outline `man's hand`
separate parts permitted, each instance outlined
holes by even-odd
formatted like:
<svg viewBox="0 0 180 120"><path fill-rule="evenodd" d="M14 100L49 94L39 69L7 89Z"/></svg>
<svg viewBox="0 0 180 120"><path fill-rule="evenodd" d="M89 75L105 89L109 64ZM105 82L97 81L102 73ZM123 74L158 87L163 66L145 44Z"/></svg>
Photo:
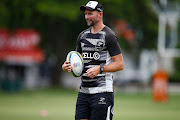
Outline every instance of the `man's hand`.
<svg viewBox="0 0 180 120"><path fill-rule="evenodd" d="M69 61L65 61L63 65L62 64L62 69L67 72L71 72L71 66Z"/></svg>
<svg viewBox="0 0 180 120"><path fill-rule="evenodd" d="M91 68L86 71L86 76L92 78L96 77L100 72L100 66L96 66L96 67Z"/></svg>

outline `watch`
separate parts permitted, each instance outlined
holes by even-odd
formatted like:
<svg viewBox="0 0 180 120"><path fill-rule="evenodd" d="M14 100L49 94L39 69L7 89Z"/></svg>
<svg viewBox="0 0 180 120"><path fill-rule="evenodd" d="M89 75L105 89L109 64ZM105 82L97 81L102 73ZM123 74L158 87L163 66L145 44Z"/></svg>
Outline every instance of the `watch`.
<svg viewBox="0 0 180 120"><path fill-rule="evenodd" d="M100 65L100 72L101 74L104 70L104 69L103 65Z"/></svg>

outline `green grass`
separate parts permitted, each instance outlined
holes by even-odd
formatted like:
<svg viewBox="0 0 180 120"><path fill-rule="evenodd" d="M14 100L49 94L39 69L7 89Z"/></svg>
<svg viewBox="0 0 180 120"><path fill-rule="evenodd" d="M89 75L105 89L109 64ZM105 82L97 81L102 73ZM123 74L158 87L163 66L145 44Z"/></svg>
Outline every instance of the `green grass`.
<svg viewBox="0 0 180 120"><path fill-rule="evenodd" d="M55 89L51 89L32 91L25 91L17 93L5 93L0 90L0 120L74 120L75 108L77 93L78 92L64 89ZM129 94L116 93L115 96L114 120L180 120L180 95L169 95L168 102L164 103L154 103L150 94ZM48 116L43 118L40 114L40 110L48 110Z"/></svg>

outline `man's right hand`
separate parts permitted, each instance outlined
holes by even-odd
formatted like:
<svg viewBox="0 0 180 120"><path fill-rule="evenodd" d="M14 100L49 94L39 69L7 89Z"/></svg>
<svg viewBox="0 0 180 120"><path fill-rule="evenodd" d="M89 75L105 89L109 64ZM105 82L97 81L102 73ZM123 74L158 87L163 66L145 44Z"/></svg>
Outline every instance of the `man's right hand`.
<svg viewBox="0 0 180 120"><path fill-rule="evenodd" d="M63 65L62 64L62 69L67 72L71 72L71 66L69 61L65 61Z"/></svg>

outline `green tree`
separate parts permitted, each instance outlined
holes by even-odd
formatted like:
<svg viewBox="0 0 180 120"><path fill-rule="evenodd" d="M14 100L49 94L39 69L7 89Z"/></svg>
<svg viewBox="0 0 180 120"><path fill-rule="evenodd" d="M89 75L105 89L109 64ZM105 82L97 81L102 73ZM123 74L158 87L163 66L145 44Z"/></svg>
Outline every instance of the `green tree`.
<svg viewBox="0 0 180 120"><path fill-rule="evenodd" d="M88 0L53 0L0 0L0 28L7 28L13 31L14 29L21 28L32 28L38 30L41 34L42 37L40 47L45 51L47 55L52 54L56 56L58 61L54 66L52 72L52 84L57 84L59 80L60 70L61 72L61 66L65 59L68 52L75 49L75 44L78 34L87 27L84 18L84 13L79 10L80 5L86 4ZM157 38L157 26L158 22L157 17L152 11L151 6L149 0L99 0L99 2L103 4L104 8L104 23L111 27L111 22L117 20L122 19L126 20L130 24L134 31L141 31L141 37L137 36L135 40L137 49L146 48L156 48ZM120 44L124 44L124 40L120 37Z"/></svg>

